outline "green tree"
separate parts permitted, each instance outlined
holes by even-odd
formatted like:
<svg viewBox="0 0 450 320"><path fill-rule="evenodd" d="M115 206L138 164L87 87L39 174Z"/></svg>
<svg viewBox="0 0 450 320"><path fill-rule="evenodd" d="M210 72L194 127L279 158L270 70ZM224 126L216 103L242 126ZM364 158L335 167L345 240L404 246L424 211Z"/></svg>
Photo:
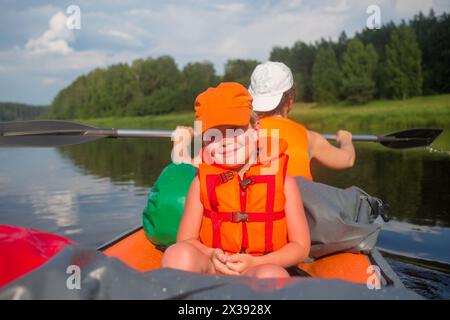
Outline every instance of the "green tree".
<svg viewBox="0 0 450 320"><path fill-rule="evenodd" d="M392 97L404 99L421 94L423 81L421 65L421 52L417 42L415 33L413 29L405 25L402 25L391 34L389 43L386 48L386 61L387 85L390 90Z"/></svg>
<svg viewBox="0 0 450 320"><path fill-rule="evenodd" d="M84 106L78 106L78 113L77 117L82 118L89 118L98 117L103 115L110 109L109 106L113 104L112 97L108 92L107 83L107 79L108 75L106 70L98 68L89 73L86 78L86 90L87 96L84 102Z"/></svg>
<svg viewBox="0 0 450 320"><path fill-rule="evenodd" d="M289 47L279 47L277 46L272 48L269 59L270 61L281 62L287 65L291 65L291 51Z"/></svg>
<svg viewBox="0 0 450 320"><path fill-rule="evenodd" d="M343 94L349 103L366 103L373 97L375 90L374 74L378 61L378 56L372 44L365 46L359 39L355 38L348 42L346 50L343 56L342 72L343 76Z"/></svg>
<svg viewBox="0 0 450 320"><path fill-rule="evenodd" d="M107 92L110 97L109 104L102 106L102 116L120 116L129 114L128 110L130 104L138 92L138 82L130 67L126 64L121 63L112 65L106 70L106 88Z"/></svg>
<svg viewBox="0 0 450 320"><path fill-rule="evenodd" d="M313 101L312 71L312 70L317 50L316 46L311 44L307 44L303 42L299 41L292 46L291 51L291 68L294 74L294 78L296 81L296 86L298 94L299 99L306 101Z"/></svg>
<svg viewBox="0 0 450 320"><path fill-rule="evenodd" d="M316 55L315 61L313 66L312 77L315 101L322 103L325 102L334 102L338 99L339 93L339 88L341 77L334 50L329 47L321 47L318 51Z"/></svg>
<svg viewBox="0 0 450 320"><path fill-rule="evenodd" d="M139 85L140 95L137 95L129 106L128 111L128 115L143 115L167 113L172 111L186 108L186 94L183 90L182 82L183 80L182 75L178 68L174 59L169 56L162 56L155 59L151 58L135 60L132 65L132 69L137 79Z"/></svg>
<svg viewBox="0 0 450 320"><path fill-rule="evenodd" d="M421 61L423 77L423 93L427 94L446 93L450 92L450 66L450 13L444 13L440 16L436 16L432 8L427 16L421 12L408 24L415 30L418 44L421 51Z"/></svg>
<svg viewBox="0 0 450 320"><path fill-rule="evenodd" d="M86 83L87 75L83 75L79 77L66 88L60 91L54 99L51 106L50 111L50 116L55 118L68 119L76 118L83 113L83 108L85 108L86 102L88 97Z"/></svg>
<svg viewBox="0 0 450 320"><path fill-rule="evenodd" d="M229 81L238 82L242 84L243 86L248 87L250 83L250 78L252 73L255 68L260 62L256 60L231 59L230 59L226 62L225 66L225 70L223 80L229 82Z"/></svg>
<svg viewBox="0 0 450 320"><path fill-rule="evenodd" d="M372 44L377 52L379 58L379 62L378 66L375 71L374 76L376 89L375 96L377 98L389 98L389 90L386 85L386 81L387 77L386 72L386 59L385 48L389 40L390 35L397 27L393 22L389 22L389 23L382 25L380 29L365 29L360 33L356 33L355 37L361 40L365 45Z"/></svg>
<svg viewBox="0 0 450 320"><path fill-rule="evenodd" d="M343 54L345 51L345 49L349 40L345 31L342 31L336 43L332 43L332 46L336 54L336 58L339 65L342 61Z"/></svg>
<svg viewBox="0 0 450 320"><path fill-rule="evenodd" d="M211 62L206 61L204 62L188 63L183 69L182 74L184 89L186 93L187 104L192 108L195 99L198 94L204 91L209 87L215 86L219 83L220 79L216 74L215 68Z"/></svg>
<svg viewBox="0 0 450 320"><path fill-rule="evenodd" d="M169 56L162 56L155 59L151 58L135 60L132 65L132 69L138 80L141 92L145 97L156 91L162 88L169 87L174 87L178 85L181 80L181 74L174 59Z"/></svg>

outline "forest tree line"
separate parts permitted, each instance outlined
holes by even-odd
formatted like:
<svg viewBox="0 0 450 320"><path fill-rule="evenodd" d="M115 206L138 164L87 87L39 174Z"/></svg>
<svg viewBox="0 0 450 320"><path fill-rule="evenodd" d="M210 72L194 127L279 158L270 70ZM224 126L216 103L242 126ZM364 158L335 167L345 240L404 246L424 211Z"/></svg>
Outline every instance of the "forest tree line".
<svg viewBox="0 0 450 320"><path fill-rule="evenodd" d="M47 116L49 108L42 106L34 106L25 104L8 102L0 102L0 121L26 120L36 119L39 118L43 118Z"/></svg>
<svg viewBox="0 0 450 320"><path fill-rule="evenodd" d="M391 22L373 30L365 29L349 39L343 31L337 41L322 39L314 43L296 42L292 47L273 47L268 60L284 62L290 67L294 75L298 100L325 103L344 101L350 104L367 102L373 99L405 99L413 96L446 93L450 91L450 17L447 12L437 17L432 10L426 15L420 13L408 22L403 21L397 25ZM209 61L188 63L180 70L171 56L161 56L156 58L137 59L130 64L121 63L112 65L105 69L99 68L79 77L67 87L60 91L54 99L50 108L50 116L58 119L89 118L113 116L137 116L168 113L173 111L192 110L196 95L211 86L215 86L222 81L237 81L248 87L251 73L259 61L253 60L231 59L226 62L223 76L217 74L213 64Z"/></svg>

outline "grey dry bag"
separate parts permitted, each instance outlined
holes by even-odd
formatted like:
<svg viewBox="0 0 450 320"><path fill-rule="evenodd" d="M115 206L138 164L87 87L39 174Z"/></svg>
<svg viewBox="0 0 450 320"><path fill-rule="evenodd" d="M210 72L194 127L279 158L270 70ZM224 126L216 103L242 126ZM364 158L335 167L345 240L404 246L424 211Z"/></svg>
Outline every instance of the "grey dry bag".
<svg viewBox="0 0 450 320"><path fill-rule="evenodd" d="M370 252L375 246L379 233L384 222L388 221L387 212L388 207L379 199L369 195L361 189L354 186L346 189L342 189L320 183L314 182L302 177L296 177L297 183L300 189L311 236L311 246L310 257L315 259L337 252Z"/></svg>

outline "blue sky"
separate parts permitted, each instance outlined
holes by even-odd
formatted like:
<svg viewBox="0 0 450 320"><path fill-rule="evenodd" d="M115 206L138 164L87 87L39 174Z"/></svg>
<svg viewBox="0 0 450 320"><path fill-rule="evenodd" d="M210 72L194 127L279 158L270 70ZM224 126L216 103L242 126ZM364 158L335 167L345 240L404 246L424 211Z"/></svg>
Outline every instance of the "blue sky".
<svg viewBox="0 0 450 320"><path fill-rule="evenodd" d="M365 27L367 18L366 8L373 4L380 6L382 22L397 21L410 18L420 10L427 12L432 7L437 14L450 11L450 0L325 0L321 1L305 0L252 0L248 1L232 0L139 1L135 0L80 0L62 1L0 0L0 100L38 104L49 104L58 91L66 86L78 76L97 67L103 67L118 62L130 62L135 58L168 54L174 57L181 68L188 62L207 60L213 62L218 73L222 73L225 61L230 58L248 58L266 61L273 46L289 46L298 40L312 42L323 37L336 39L342 30L351 35ZM66 27L66 9L71 5L78 5L81 10L81 30L71 30Z"/></svg>

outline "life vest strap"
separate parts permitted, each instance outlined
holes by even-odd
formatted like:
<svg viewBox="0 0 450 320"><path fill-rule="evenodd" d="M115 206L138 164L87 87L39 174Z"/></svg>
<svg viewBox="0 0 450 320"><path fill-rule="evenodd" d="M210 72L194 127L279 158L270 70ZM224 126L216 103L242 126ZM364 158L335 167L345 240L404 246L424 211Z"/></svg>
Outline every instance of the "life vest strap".
<svg viewBox="0 0 450 320"><path fill-rule="evenodd" d="M243 222L263 222L274 221L282 219L285 217L285 211L281 211L270 213L240 212L220 212L209 210L204 210L204 216L209 218L214 221L214 220L218 220L222 222L236 222L234 223Z"/></svg>

